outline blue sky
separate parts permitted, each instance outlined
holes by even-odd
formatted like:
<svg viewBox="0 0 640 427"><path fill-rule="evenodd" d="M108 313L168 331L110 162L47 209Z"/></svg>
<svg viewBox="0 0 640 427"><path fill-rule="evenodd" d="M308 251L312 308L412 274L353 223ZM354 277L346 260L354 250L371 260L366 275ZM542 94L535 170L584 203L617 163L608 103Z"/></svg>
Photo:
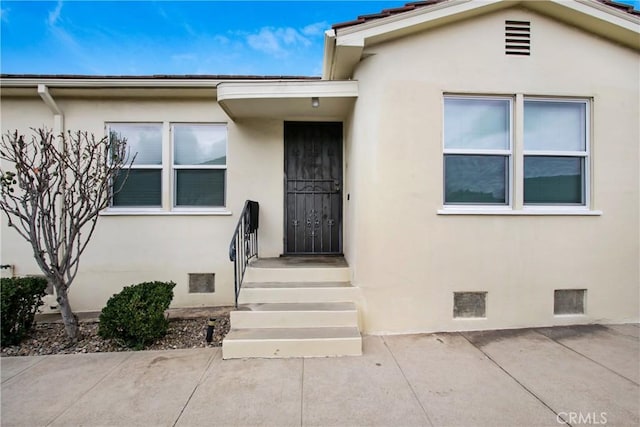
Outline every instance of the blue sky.
<svg viewBox="0 0 640 427"><path fill-rule="evenodd" d="M288 75L320 75L323 46L323 32L333 24L354 19L359 15L374 13L386 8L401 6L405 1L202 1L5 1L0 2L0 72L14 74L76 74L101 75L192 74ZM640 7L640 0L624 2Z"/></svg>

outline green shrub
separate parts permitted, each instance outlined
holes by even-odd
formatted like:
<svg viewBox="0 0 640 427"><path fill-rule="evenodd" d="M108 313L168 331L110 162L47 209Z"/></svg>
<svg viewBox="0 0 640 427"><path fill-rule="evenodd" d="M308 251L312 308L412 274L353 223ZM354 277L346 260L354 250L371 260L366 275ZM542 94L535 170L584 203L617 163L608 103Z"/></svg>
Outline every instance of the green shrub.
<svg viewBox="0 0 640 427"><path fill-rule="evenodd" d="M173 289L176 283L170 282L146 282L125 287L121 292L112 296L100 314L98 334L104 338L112 338L131 348L141 349L167 333L168 321L164 315L164 311L168 308L173 298Z"/></svg>
<svg viewBox="0 0 640 427"><path fill-rule="evenodd" d="M18 344L25 336L33 324L35 315L40 305L42 305L42 297L46 296L47 280L41 277L23 277L21 278L2 278L0 281L1 294L0 298L1 344L3 346Z"/></svg>

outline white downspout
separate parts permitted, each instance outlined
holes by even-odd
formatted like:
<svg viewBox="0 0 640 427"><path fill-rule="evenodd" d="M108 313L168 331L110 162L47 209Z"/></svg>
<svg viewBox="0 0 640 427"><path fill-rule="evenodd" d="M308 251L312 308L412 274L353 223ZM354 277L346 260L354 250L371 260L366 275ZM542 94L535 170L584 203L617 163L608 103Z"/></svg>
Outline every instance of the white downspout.
<svg viewBox="0 0 640 427"><path fill-rule="evenodd" d="M37 91L39 95L52 112L54 114L53 133L54 139L58 141L58 137L64 133L64 116L63 112L59 106L55 101L49 92L48 87L44 84L38 84ZM45 313L58 313L60 312L56 297L55 291L50 295L46 295L43 299Z"/></svg>
<svg viewBox="0 0 640 427"><path fill-rule="evenodd" d="M64 132L64 116L63 112L55 101L50 94L47 86L43 84L38 84L38 93L44 102L54 114L54 118L53 133L56 137L60 135Z"/></svg>

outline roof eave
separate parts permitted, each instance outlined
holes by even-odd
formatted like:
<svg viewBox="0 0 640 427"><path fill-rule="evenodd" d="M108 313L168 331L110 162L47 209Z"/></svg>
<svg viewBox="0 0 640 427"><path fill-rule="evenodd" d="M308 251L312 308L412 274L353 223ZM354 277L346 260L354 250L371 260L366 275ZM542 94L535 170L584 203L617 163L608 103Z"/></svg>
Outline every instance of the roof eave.
<svg viewBox="0 0 640 427"><path fill-rule="evenodd" d="M361 54L365 46L390 40L420 31L506 8L520 5L540 13L551 15L560 20L570 21L585 29L636 50L640 51L640 17L594 0L550 0L537 2L517 0L450 0L397 14L334 30L334 44L330 56L325 58L325 70L331 70L331 78L350 78L360 58L354 59L355 48L359 48ZM554 14L561 8L566 13ZM341 65L339 61L347 61ZM338 74L335 70L342 70Z"/></svg>
<svg viewBox="0 0 640 427"><path fill-rule="evenodd" d="M190 78L186 76L178 78L152 78L148 76L132 77L105 77L101 76L61 77L39 76L35 75L23 77L24 76L2 75L0 79L0 87L23 88L34 87L43 84L51 88L167 88L214 88L222 82L247 82L260 81L264 82L275 81L314 81L318 78L294 77L262 77L216 78Z"/></svg>
<svg viewBox="0 0 640 427"><path fill-rule="evenodd" d="M256 118L261 119L277 119L342 120L350 112L350 107L358 96L358 81L321 80L304 82L261 82L245 83L223 82L218 87L218 103L232 120ZM319 105L312 105L312 98L318 98Z"/></svg>

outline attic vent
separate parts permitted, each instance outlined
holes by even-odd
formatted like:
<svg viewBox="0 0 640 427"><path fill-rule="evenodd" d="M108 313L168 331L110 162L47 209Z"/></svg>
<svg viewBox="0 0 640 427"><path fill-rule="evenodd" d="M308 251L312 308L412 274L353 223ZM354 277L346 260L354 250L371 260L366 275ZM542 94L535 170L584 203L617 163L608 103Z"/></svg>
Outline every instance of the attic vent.
<svg viewBox="0 0 640 427"><path fill-rule="evenodd" d="M508 55L523 55L530 56L530 22L526 21L521 21L505 20L505 53Z"/></svg>

